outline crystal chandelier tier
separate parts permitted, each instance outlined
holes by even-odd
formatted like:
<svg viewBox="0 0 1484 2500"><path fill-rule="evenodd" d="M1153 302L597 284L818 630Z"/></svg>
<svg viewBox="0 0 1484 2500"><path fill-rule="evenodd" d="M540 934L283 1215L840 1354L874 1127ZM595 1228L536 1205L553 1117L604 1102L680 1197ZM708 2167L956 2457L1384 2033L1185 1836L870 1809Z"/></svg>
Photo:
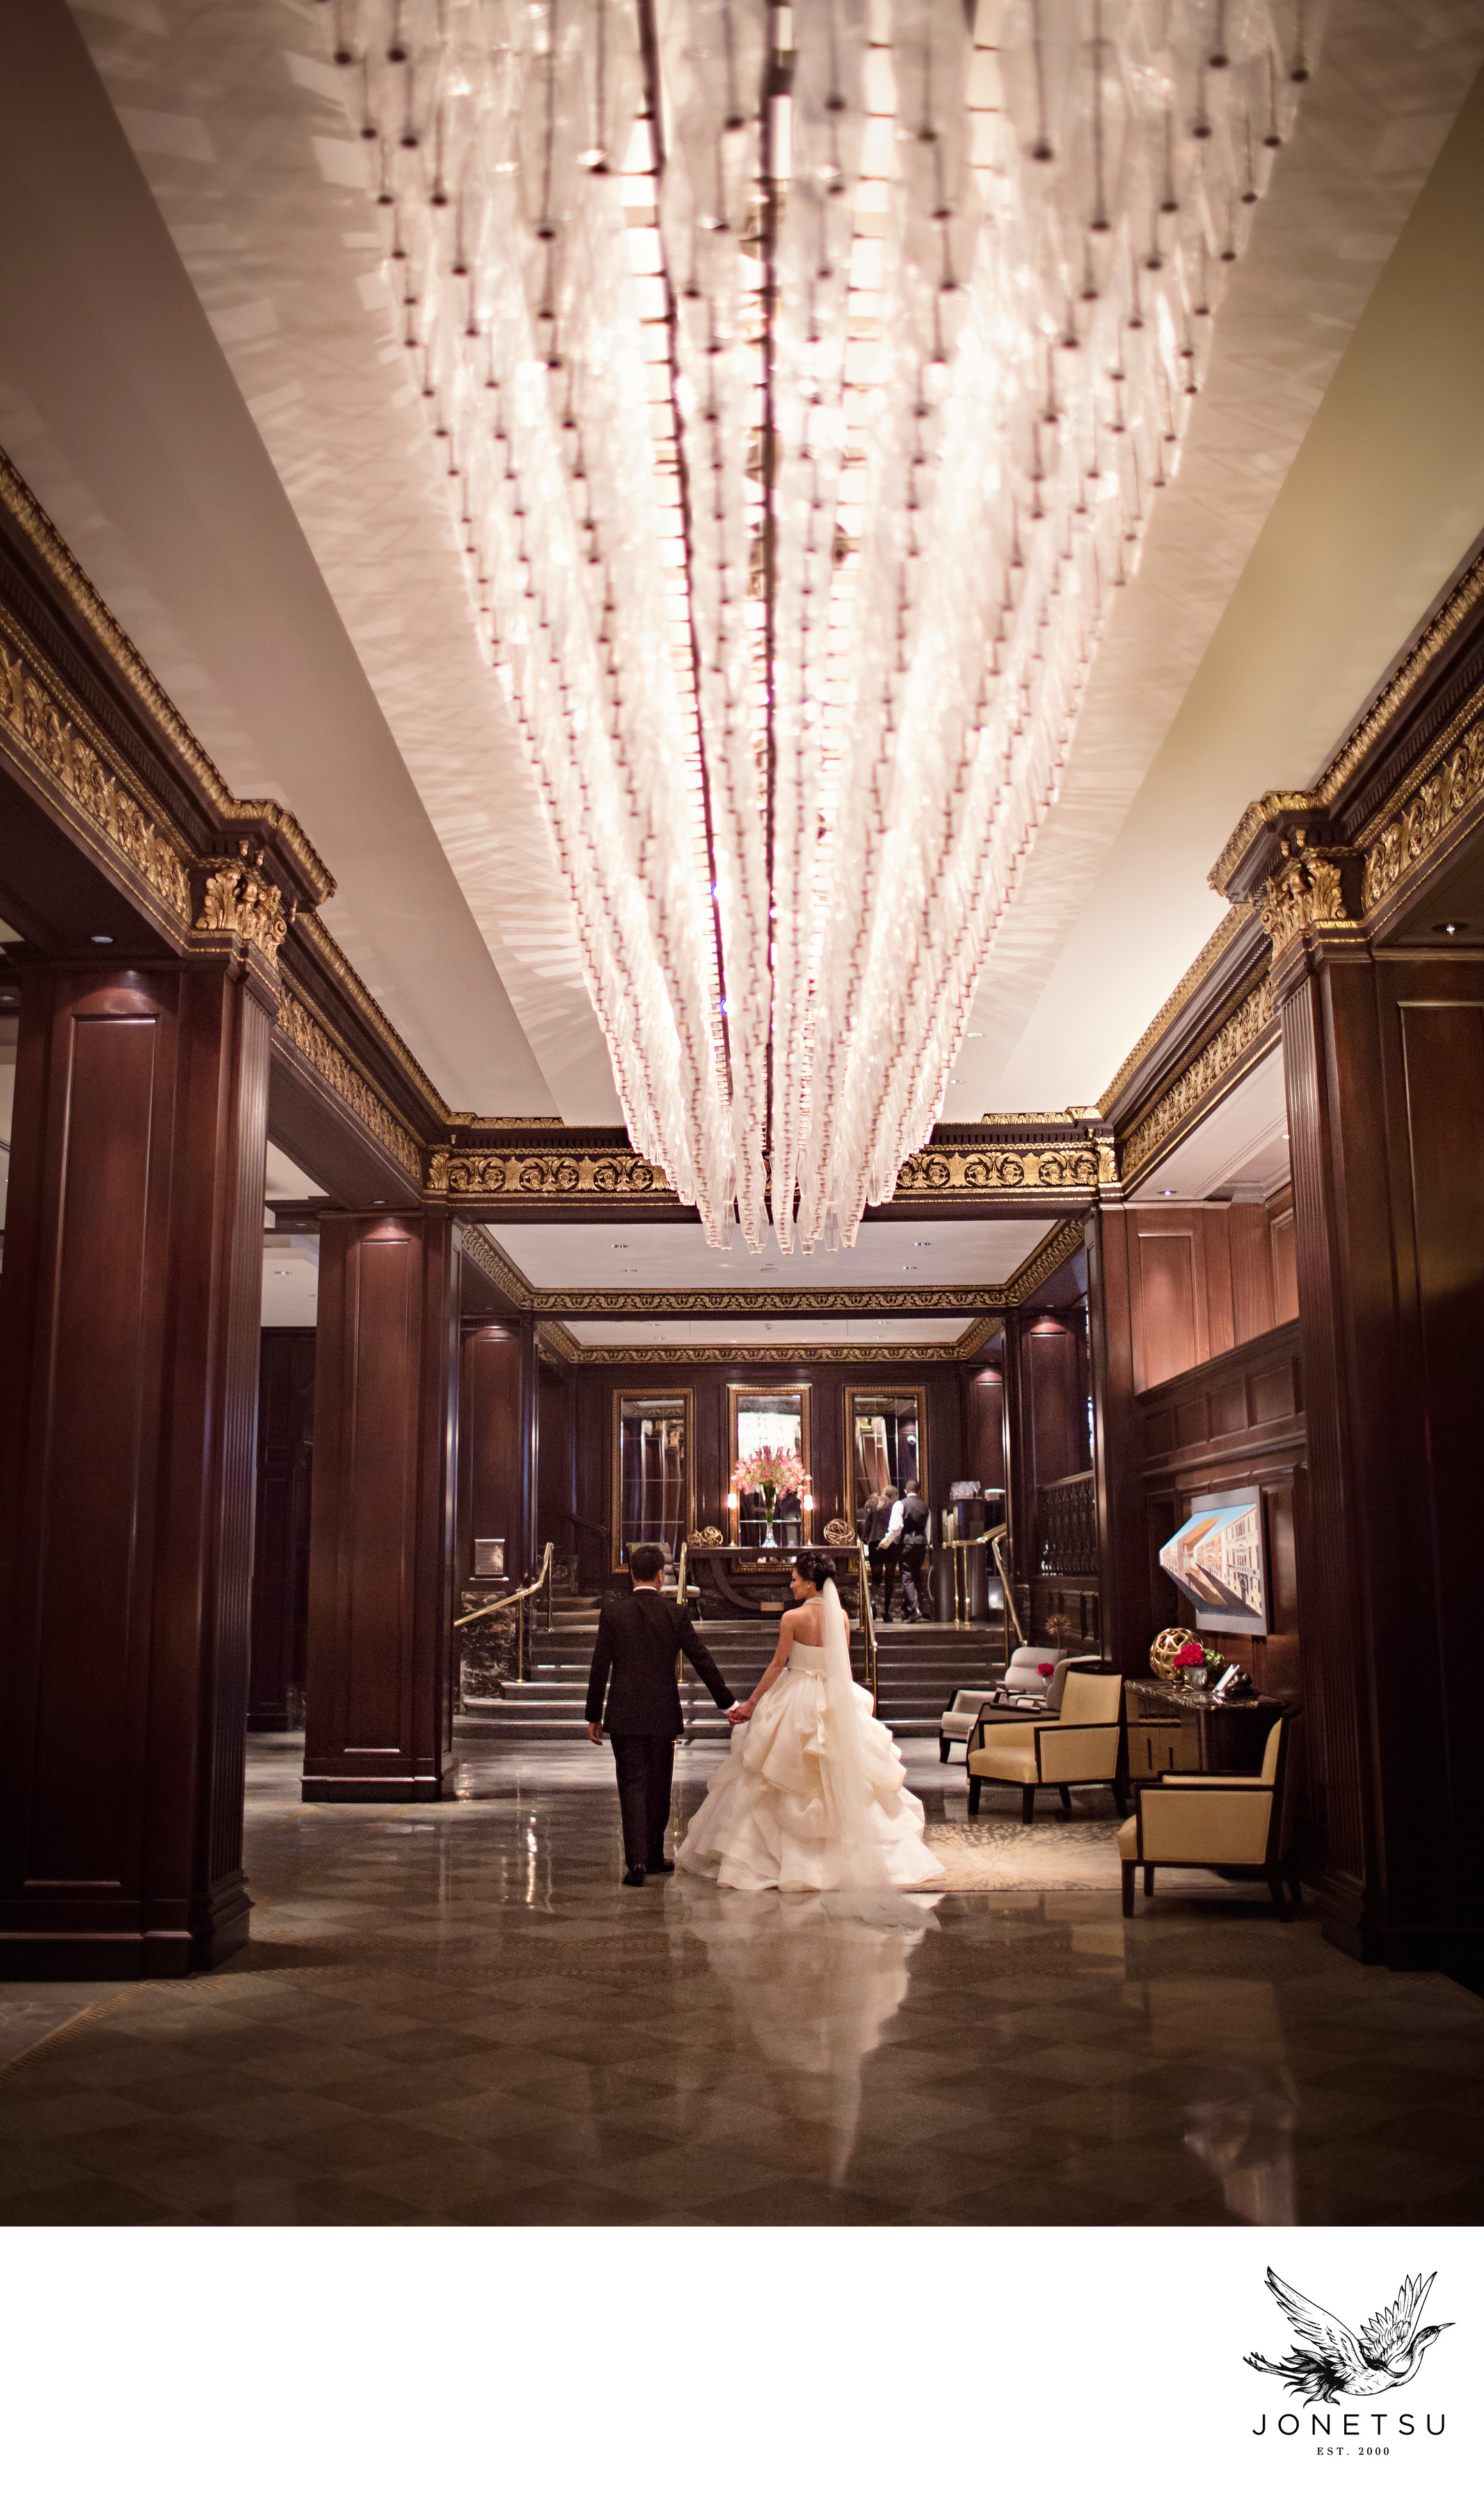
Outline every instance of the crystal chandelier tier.
<svg viewBox="0 0 1484 2500"><path fill-rule="evenodd" d="M403 341L445 466L478 629L522 730L635 1148L661 1166L717 1241L736 1211L753 1248L772 1219L784 1249L848 1242L938 1118L973 999L1061 773L1109 602L1129 578L1201 384L1219 299L1312 67L1313 12L1277 0L327 0L335 51L381 215Z"/></svg>

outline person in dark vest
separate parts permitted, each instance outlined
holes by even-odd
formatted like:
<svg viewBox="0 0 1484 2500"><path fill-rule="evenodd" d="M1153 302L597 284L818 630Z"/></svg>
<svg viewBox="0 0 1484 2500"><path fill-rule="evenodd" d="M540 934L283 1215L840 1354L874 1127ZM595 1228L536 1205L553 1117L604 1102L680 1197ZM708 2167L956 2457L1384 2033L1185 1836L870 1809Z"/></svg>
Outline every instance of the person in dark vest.
<svg viewBox="0 0 1484 2500"><path fill-rule="evenodd" d="M928 1598L927 1578L931 1515L928 1503L921 1497L918 1479L907 1479L901 1507L901 1574L905 1620L920 1621Z"/></svg>
<svg viewBox="0 0 1484 2500"><path fill-rule="evenodd" d="M671 1808L675 1739L683 1728L676 1675L676 1653L682 1650L719 1705L735 1721L739 1709L713 1659L678 1602L663 1594L665 1556L658 1544L638 1544L629 1550L632 1594L605 1600L592 1659L585 1712L591 1742L600 1744L606 1731L613 1746L623 1834L626 1887L643 1887L647 1874L669 1874L675 1864L663 1852Z"/></svg>
<svg viewBox="0 0 1484 2500"><path fill-rule="evenodd" d="M892 1514L898 1499L896 1485L888 1482L867 1505L865 1541L867 1546L873 1611L885 1618L889 1618L899 1556L897 1544L886 1544Z"/></svg>

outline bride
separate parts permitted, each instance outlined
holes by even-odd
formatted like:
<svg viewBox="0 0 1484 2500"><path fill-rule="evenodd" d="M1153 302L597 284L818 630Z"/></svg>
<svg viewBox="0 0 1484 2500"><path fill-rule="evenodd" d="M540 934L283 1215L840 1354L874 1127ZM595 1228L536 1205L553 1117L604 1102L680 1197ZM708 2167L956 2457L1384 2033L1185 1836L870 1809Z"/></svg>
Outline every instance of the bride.
<svg viewBox="0 0 1484 2500"><path fill-rule="evenodd" d="M791 1587L796 1606L782 1616L777 1651L750 1699L730 1713L736 1726L730 1758L714 1775L676 1857L679 1868L740 1891L882 1892L930 1881L944 1870L923 1841L924 1808L906 1787L902 1755L850 1671L848 1628L829 1558L805 1554L794 1564Z"/></svg>

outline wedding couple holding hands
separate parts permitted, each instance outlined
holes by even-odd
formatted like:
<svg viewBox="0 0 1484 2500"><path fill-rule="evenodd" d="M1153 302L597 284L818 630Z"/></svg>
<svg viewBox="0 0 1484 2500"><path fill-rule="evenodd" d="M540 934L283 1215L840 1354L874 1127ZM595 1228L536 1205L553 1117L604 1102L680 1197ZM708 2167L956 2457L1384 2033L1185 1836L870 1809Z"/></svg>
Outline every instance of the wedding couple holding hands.
<svg viewBox="0 0 1484 2500"><path fill-rule="evenodd" d="M828 1557L802 1555L791 1574L792 1608L782 1615L775 1654L748 1701L737 1702L686 1612L662 1591L666 1557L657 1545L639 1545L630 1554L631 1594L605 1601L593 1656L585 1710L591 1741L613 1743L628 1887L675 1868L739 1891L839 1893L866 1902L939 1876L943 1868L924 1844L924 1807L907 1788L902 1755L851 1672L848 1627ZM673 1860L663 1854L670 1813L675 1741L683 1728L676 1670L676 1651L683 1652L732 1724L732 1745Z"/></svg>

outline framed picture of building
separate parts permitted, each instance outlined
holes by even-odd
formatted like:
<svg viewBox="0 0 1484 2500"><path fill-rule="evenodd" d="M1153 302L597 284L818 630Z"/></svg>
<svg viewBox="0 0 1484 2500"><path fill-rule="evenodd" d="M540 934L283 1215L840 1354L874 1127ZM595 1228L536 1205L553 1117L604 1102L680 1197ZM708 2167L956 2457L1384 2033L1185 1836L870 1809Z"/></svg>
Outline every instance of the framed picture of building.
<svg viewBox="0 0 1484 2500"><path fill-rule="evenodd" d="M1196 1608L1196 1628L1203 1632L1243 1633L1265 1638L1270 1628L1262 1497L1256 1487L1221 1492L1197 1502L1190 1517L1160 1551L1161 1565Z"/></svg>

